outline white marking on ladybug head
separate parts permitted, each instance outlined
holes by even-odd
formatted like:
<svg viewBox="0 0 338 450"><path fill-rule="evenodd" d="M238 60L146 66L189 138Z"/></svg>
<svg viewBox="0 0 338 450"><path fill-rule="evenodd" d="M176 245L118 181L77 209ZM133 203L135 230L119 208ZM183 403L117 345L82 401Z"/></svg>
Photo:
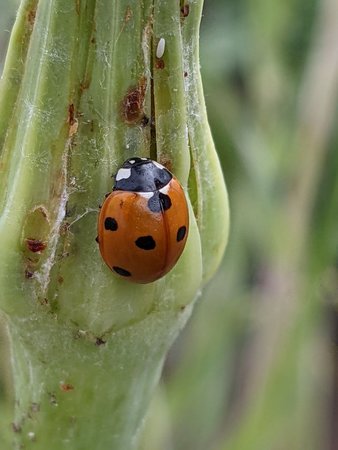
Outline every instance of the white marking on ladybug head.
<svg viewBox="0 0 338 450"><path fill-rule="evenodd" d="M149 199L154 196L154 192L139 192L138 194L142 197L148 199Z"/></svg>
<svg viewBox="0 0 338 450"><path fill-rule="evenodd" d="M116 181L120 181L122 179L128 179L131 175L131 169L129 168L122 168L118 170L116 177Z"/></svg>
<svg viewBox="0 0 338 450"><path fill-rule="evenodd" d="M142 157L139 159L144 160L148 160L148 158Z"/></svg>
<svg viewBox="0 0 338 450"><path fill-rule="evenodd" d="M130 164L134 164L135 162L135 160L134 159L130 159L129 162Z"/></svg>
<svg viewBox="0 0 338 450"><path fill-rule="evenodd" d="M164 169L164 166L159 163L155 161L153 161L153 163L156 167L160 169Z"/></svg>
<svg viewBox="0 0 338 450"><path fill-rule="evenodd" d="M156 57L158 58L162 58L163 54L164 56L165 46L165 39L163 38L161 38L158 43L156 51Z"/></svg>
<svg viewBox="0 0 338 450"><path fill-rule="evenodd" d="M169 190L170 186L170 181L168 184L167 182L167 186L166 184L163 188L159 189L159 193L160 192L163 194L167 194Z"/></svg>

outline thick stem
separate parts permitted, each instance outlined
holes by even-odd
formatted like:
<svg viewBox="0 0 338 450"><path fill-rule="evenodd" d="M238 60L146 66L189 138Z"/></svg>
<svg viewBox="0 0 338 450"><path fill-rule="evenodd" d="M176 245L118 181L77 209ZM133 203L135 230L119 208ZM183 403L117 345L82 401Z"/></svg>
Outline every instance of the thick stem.
<svg viewBox="0 0 338 450"><path fill-rule="evenodd" d="M136 444L136 438L168 348L188 318L202 281L202 253L198 224L205 234L207 221L199 223L190 204L190 232L185 251L174 269L163 279L147 285L134 285L114 277L102 261L95 241L98 206L112 185L111 175L122 161L131 156L152 156L168 166L187 187L190 173L201 173L202 167L190 168L190 152L204 148L200 133L187 133L188 116L191 111L184 80L183 62L190 52L183 49L188 30L183 31L182 5L174 0L118 0L111 2L100 0L70 0L32 1L25 0L22 4L12 37L0 93L6 105L0 116L1 147L0 238L2 243L0 265L0 306L6 317L11 340L16 407L13 431L17 448L52 449L132 449ZM216 254L203 249L203 259L215 269L224 245L227 226L222 217L219 242L213 235L213 247L218 247ZM191 42L197 40L202 1L193 1L190 6ZM207 151L205 157L216 170L214 174L222 196L225 192L215 154ZM168 41L164 56L165 71L155 56L157 42L162 36ZM215 205L218 195L213 188L209 202L212 214L210 223L221 222ZM189 73L198 73L197 43L193 53L185 64ZM197 126L207 128L202 91L198 90L203 120ZM198 199L204 189L189 185L189 192ZM193 159L198 166L201 156ZM171 23L176 33L169 32ZM21 63L15 62L19 53Z"/></svg>
<svg viewBox="0 0 338 450"><path fill-rule="evenodd" d="M10 331L12 342L17 406L13 429L18 447L23 444L27 448L42 449L122 449L131 449L136 447L138 433L153 390L160 376L163 358L175 336L178 323L183 324L189 313L162 313L152 314L139 323L116 332L106 342L94 339L82 330L75 331L66 326L61 326L49 314L29 319L23 325L21 321L10 321ZM152 337L157 334L157 341L155 346Z"/></svg>

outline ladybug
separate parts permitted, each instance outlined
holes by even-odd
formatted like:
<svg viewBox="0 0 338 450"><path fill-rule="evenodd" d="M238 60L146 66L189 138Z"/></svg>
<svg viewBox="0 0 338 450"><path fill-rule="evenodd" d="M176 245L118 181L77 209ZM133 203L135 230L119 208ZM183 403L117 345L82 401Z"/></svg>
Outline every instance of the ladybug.
<svg viewBox="0 0 338 450"><path fill-rule="evenodd" d="M178 180L163 166L157 162L147 158L134 157L126 160L117 172L112 192L108 194L101 208L98 220L98 235L97 239L102 258L111 270L119 276L136 283L150 283L162 277L173 268L183 251L187 240L189 225L188 207L183 189Z"/></svg>

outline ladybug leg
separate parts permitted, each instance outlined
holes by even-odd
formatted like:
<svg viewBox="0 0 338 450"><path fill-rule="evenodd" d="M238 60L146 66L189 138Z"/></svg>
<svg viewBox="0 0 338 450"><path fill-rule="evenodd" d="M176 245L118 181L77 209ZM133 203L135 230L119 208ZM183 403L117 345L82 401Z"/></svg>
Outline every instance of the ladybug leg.
<svg viewBox="0 0 338 450"><path fill-rule="evenodd" d="M99 240L98 235L95 239L96 242L99 243Z"/></svg>

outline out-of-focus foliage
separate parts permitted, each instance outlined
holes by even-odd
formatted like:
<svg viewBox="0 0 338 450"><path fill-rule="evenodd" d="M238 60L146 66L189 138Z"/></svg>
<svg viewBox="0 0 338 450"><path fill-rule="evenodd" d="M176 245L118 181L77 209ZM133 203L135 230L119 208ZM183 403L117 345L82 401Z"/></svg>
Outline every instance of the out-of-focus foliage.
<svg viewBox="0 0 338 450"><path fill-rule="evenodd" d="M335 42L332 29L337 28L338 12L332 1L300 0L273 2L266 0L207 0L205 5L201 36L201 65L210 122L229 189L231 216L230 242L219 274L207 287L190 323L173 348L167 362L160 399L166 398L167 408L161 419L166 422L162 435L158 432L161 415L158 398L154 408L157 419L155 427L149 418L148 433L156 427L157 433L152 449L181 450L264 450L333 449L338 426L334 411L335 396L333 347L330 336L335 313L330 304L337 294L337 271L335 265L338 247L336 225L338 214L337 155L337 96L338 72L334 60L337 56L329 44ZM336 82L327 81L326 72L333 73ZM323 101L326 94L331 100Z"/></svg>
<svg viewBox="0 0 338 450"><path fill-rule="evenodd" d="M338 43L331 35L338 22L338 12L333 0L288 0L281 2L266 0L206 0L201 33L201 63L210 122L228 185L232 217L229 247L217 276L206 288L190 323L171 351L165 369L162 388L154 402L146 429L144 449L151 450L262 450L334 449L338 426L334 411L337 387L333 383L334 364L332 336L337 298L337 275L338 159L337 68L333 63L336 54L325 42ZM0 50L3 55L16 1L2 0L0 23ZM7 378L1 377L0 394L3 398ZM334 82L325 76L333 72Z"/></svg>
<svg viewBox="0 0 338 450"><path fill-rule="evenodd" d="M15 14L17 7L19 3L19 0L1 0L0 7L1 7L0 22L0 73L2 72L4 60L10 35L10 31L15 19Z"/></svg>

